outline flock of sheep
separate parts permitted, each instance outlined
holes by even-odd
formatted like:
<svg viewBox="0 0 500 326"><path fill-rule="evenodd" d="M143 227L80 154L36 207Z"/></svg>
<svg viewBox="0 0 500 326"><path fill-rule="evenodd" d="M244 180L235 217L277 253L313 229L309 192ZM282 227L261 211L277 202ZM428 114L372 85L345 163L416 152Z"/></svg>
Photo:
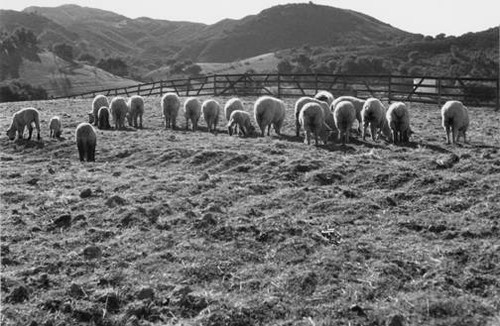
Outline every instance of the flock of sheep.
<svg viewBox="0 0 500 326"><path fill-rule="evenodd" d="M313 97L302 97L295 102L296 137L299 137L301 127L305 134L305 143L310 144L313 136L317 146L320 139L325 143L333 132L337 132L339 141L344 144L349 141L350 131L356 119L358 122L358 132L361 132L364 140L369 125L372 139L376 141L383 134L386 138L394 143L408 142L411 133L409 112L407 106L401 102L392 103L387 110L379 99L373 98L364 100L349 96L342 96L336 99L328 91L320 91ZM94 98L88 122L79 123L75 132L80 161L95 161L95 152L97 137L93 125L100 129L112 129L109 118L113 120L115 129L125 129L125 119L131 127L143 128L144 100L141 96L135 95L126 100L122 97L114 97L110 103L105 96L99 95ZM260 130L260 135L264 137L266 128L269 137L271 125L279 136L285 119L286 107L282 100L269 96L261 96L254 104L253 112L255 121ZM190 122L193 131L197 131L199 118L203 115L209 132L216 131L222 105L215 100L209 99L201 103L199 99L192 97L184 101L184 113L187 130ZM467 108L460 101L447 101L441 109L442 125L446 132L447 143L456 142L462 134L465 143L469 119ZM239 132L243 136L253 135L256 131L252 124L251 115L245 111L242 101L237 98L231 98L223 108L229 135ZM34 108L24 108L14 114L7 134L10 140L14 140L17 134L21 140L26 126L31 140L34 123L38 133L36 138L40 141L40 131L39 112ZM174 93L167 93L161 99L161 105L166 128L176 129L176 121L181 105L180 98ZM49 121L50 137L59 137L62 130L61 118L55 116Z"/></svg>

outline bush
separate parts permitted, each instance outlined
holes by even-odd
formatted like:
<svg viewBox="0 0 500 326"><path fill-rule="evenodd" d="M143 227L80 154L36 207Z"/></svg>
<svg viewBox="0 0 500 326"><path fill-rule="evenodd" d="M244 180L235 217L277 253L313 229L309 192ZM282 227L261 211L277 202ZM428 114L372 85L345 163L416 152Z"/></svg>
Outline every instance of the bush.
<svg viewBox="0 0 500 326"><path fill-rule="evenodd" d="M128 67L127 65L122 59L118 58L109 58L105 59L101 59L97 64L97 67L109 72L113 74L119 76L123 76L121 77L128 75Z"/></svg>
<svg viewBox="0 0 500 326"><path fill-rule="evenodd" d="M73 47L65 43L59 43L54 45L52 49L55 54L62 59L71 62L73 61Z"/></svg>
<svg viewBox="0 0 500 326"><path fill-rule="evenodd" d="M28 101L35 100L44 100L48 98L46 90L41 87L35 87L27 83L16 81L11 83L0 87L0 102Z"/></svg>

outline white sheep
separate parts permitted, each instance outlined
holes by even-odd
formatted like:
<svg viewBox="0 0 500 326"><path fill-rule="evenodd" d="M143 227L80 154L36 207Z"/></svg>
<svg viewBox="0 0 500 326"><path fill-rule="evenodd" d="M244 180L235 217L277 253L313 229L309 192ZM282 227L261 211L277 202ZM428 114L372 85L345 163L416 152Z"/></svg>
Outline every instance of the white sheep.
<svg viewBox="0 0 500 326"><path fill-rule="evenodd" d="M349 141L350 131L353 123L356 118L356 110L354 106L351 101L341 101L336 103L335 108L333 113L334 117L335 125L339 132L338 136L339 142L341 139L343 144Z"/></svg>
<svg viewBox="0 0 500 326"><path fill-rule="evenodd" d="M90 123L90 114L89 117L89 123L93 124L97 127L97 122L98 112L101 107L106 106L104 107L109 107L109 103L107 97L103 95L98 95L94 97L92 104L92 112L93 118Z"/></svg>
<svg viewBox="0 0 500 326"><path fill-rule="evenodd" d="M40 133L40 122L39 118L40 114L35 108L25 108L18 111L13 115L11 124L9 128L6 133L10 140L15 140L17 132L18 139L23 139L25 127L27 127L29 132L28 140L30 140L32 135L33 129L32 123L34 123L37 130L37 140L41 140Z"/></svg>
<svg viewBox="0 0 500 326"><path fill-rule="evenodd" d="M134 127L135 128L143 128L144 101L144 99L139 95L134 95L128 99L128 119L129 125ZM139 124L138 122L139 119Z"/></svg>
<svg viewBox="0 0 500 326"><path fill-rule="evenodd" d="M340 97L335 99L332 103L330 107L332 113L335 109L336 105L342 101L348 101L352 103L356 111L356 119L358 122L358 132L361 133L362 120L361 116L361 112L363 108L365 102L366 101L352 96L342 96Z"/></svg>
<svg viewBox="0 0 500 326"><path fill-rule="evenodd" d="M441 110L442 121L442 125L446 133L447 144L450 144L450 131L452 135L451 143L455 143L459 141L460 135L463 135L464 142L467 142L466 136L466 132L468 128L469 124L469 117L467 108L459 101L447 101L443 106Z"/></svg>
<svg viewBox="0 0 500 326"><path fill-rule="evenodd" d="M329 105L331 105L334 100L334 97L330 92L323 90L319 91L318 92L314 97L314 98L325 102Z"/></svg>
<svg viewBox="0 0 500 326"><path fill-rule="evenodd" d="M97 125L98 129L111 129L110 122L110 113L108 108L106 107L101 107L98 112L97 118L98 122Z"/></svg>
<svg viewBox="0 0 500 326"><path fill-rule="evenodd" d="M387 111L386 116L387 122L391 130L392 134L392 141L395 145L396 142L408 142L411 131L410 126L410 117L409 112L405 104L401 102L395 102L390 105Z"/></svg>
<svg viewBox="0 0 500 326"><path fill-rule="evenodd" d="M113 98L110 104L110 109L113 120L115 124L115 129L125 129L125 121L128 110L128 106L126 100L122 97L116 97L114 98Z"/></svg>
<svg viewBox="0 0 500 326"><path fill-rule="evenodd" d="M83 122L85 123L80 123L77 127L75 131L75 137L79 154L80 161L95 162L95 153L97 138L95 131L91 124Z"/></svg>
<svg viewBox="0 0 500 326"><path fill-rule="evenodd" d="M382 132L389 140L391 136L391 132L388 123L386 119L386 110L384 106L381 101L375 98L371 98L366 100L361 112L363 128L362 135L363 133L363 141L366 137L366 132L369 124L370 125L371 137L373 141L380 138Z"/></svg>
<svg viewBox="0 0 500 326"><path fill-rule="evenodd" d="M324 101L309 97L301 97L296 101L294 110L296 127L296 136L299 137L301 125L300 126L299 117L300 113L305 104L310 103L315 103L319 104L322 108L324 112L324 117L326 125L332 130L335 130L335 123L333 118L333 114L330 110L328 104Z"/></svg>
<svg viewBox="0 0 500 326"><path fill-rule="evenodd" d="M215 100L211 99L207 99L209 100L204 101L202 105L202 111L204 119L206 122L208 129L209 132L216 131L217 126L219 118L220 107L219 103Z"/></svg>
<svg viewBox="0 0 500 326"><path fill-rule="evenodd" d="M184 106L184 113L186 120L186 130L190 129L189 128L189 120L191 121L192 125L193 131L196 131L198 126L198 122L201 115L201 103L198 99L194 97L190 97L185 101Z"/></svg>
<svg viewBox="0 0 500 326"><path fill-rule="evenodd" d="M59 116L56 116L52 117L49 123L49 137L52 138L59 138L62 132L62 125L61 120Z"/></svg>
<svg viewBox="0 0 500 326"><path fill-rule="evenodd" d="M311 132L313 133L315 140L315 145L318 146L319 142L318 138L321 138L326 145L331 129L325 124L324 110L320 103L311 102L304 105L299 115L299 122L305 132L305 138L304 142L310 145Z"/></svg>
<svg viewBox="0 0 500 326"><path fill-rule="evenodd" d="M243 136L247 136L251 135L255 132L255 128L253 126L251 122L251 116L248 112L241 110L236 110L231 113L227 126L228 130L228 133L231 137L236 131L236 126L238 126L243 135Z"/></svg>
<svg viewBox="0 0 500 326"><path fill-rule="evenodd" d="M176 129L176 121L179 109L181 104L178 95L174 93L170 92L163 95L161 100L161 104L164 117L165 121L165 127L167 130L170 126L172 129Z"/></svg>
<svg viewBox="0 0 500 326"><path fill-rule="evenodd" d="M242 101L238 98L231 98L231 99L227 101L224 107L223 112L224 110L224 115L227 121L229 121L231 113L236 110L239 110L244 111L244 106ZM237 132L237 126L235 126L235 132Z"/></svg>
<svg viewBox="0 0 500 326"><path fill-rule="evenodd" d="M254 116L255 120L261 131L261 136L264 136L266 127L268 128L268 137L270 134L270 129L272 124L276 132L279 136L281 133L281 128L284 122L286 110L285 104L282 100L269 96L263 96L258 98L254 105Z"/></svg>

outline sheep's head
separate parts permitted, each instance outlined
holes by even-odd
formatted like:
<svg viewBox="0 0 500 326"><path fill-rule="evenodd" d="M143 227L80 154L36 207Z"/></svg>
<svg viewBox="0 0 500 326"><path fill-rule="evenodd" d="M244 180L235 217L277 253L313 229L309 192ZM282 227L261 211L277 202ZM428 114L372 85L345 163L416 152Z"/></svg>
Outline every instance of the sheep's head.
<svg viewBox="0 0 500 326"><path fill-rule="evenodd" d="M95 118L93 112L88 112L88 119L90 124L93 124L95 120Z"/></svg>
<svg viewBox="0 0 500 326"><path fill-rule="evenodd" d="M6 133L10 140L14 140L16 135L16 129L12 128L8 129Z"/></svg>

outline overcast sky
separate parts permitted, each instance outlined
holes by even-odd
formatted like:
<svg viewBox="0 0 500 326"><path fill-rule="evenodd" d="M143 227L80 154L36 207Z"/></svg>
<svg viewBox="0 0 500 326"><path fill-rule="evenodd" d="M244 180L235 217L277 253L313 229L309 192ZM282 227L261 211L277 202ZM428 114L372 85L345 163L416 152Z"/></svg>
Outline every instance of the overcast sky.
<svg viewBox="0 0 500 326"><path fill-rule="evenodd" d="M321 4L358 11L374 17L393 26L409 32L435 36L440 33L458 36L468 32L476 32L500 25L500 0L420 0L416 1L390 0L315 0L314 3ZM136 1L121 0L0 0L0 9L21 10L29 6L41 6L52 7L69 3L112 11L133 18L144 16L152 18L168 20L199 22L211 24L225 18L239 19L245 16L259 13L262 10L278 4L305 2L309 1L265 0L246 0L242 1L232 0L143 0Z"/></svg>

